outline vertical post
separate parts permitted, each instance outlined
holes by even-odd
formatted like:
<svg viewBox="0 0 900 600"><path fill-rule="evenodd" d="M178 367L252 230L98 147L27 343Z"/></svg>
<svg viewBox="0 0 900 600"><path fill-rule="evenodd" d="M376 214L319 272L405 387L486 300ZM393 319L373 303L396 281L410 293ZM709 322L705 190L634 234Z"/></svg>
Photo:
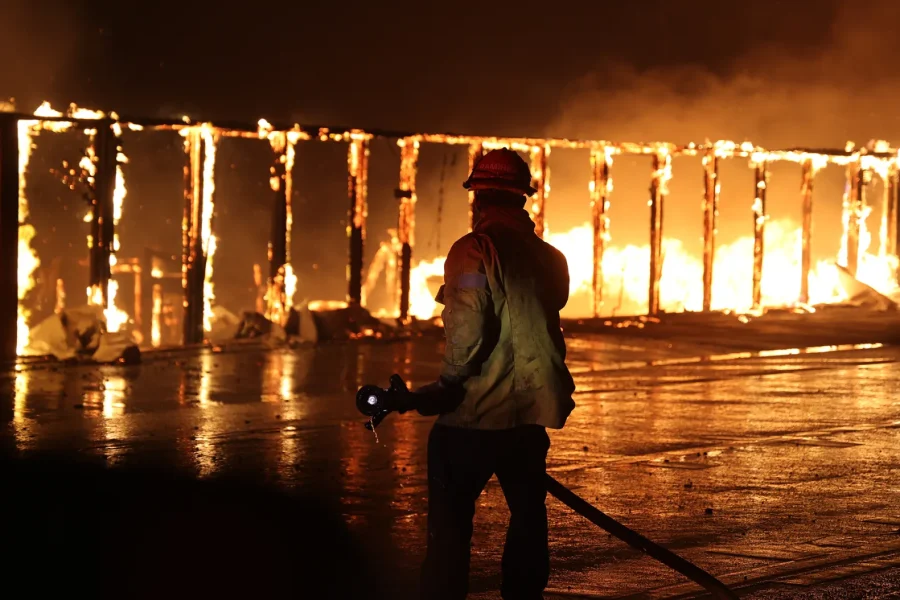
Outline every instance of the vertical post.
<svg viewBox="0 0 900 600"><path fill-rule="evenodd" d="M543 237L544 227L545 204L550 192L550 181L549 162L550 146L546 145L532 147L530 154L530 168L532 173L533 185L537 191L532 200L530 213L535 225L535 232L538 237Z"/></svg>
<svg viewBox="0 0 900 600"><path fill-rule="evenodd" d="M18 121L13 115L0 115L0 361L11 361L16 358L17 350L18 288L18 269L19 185L18 166L19 160L18 135Z"/></svg>
<svg viewBox="0 0 900 600"><path fill-rule="evenodd" d="M203 342L204 334L203 325L204 303L204 277L206 266L206 259L202 245L202 208L204 187L203 166L205 161L206 145L201 132L197 127L186 131L185 144L186 164L184 168L184 200L182 281L184 292L184 344L198 344Z"/></svg>
<svg viewBox="0 0 900 600"><path fill-rule="evenodd" d="M883 258L895 254L897 229L897 211L894 180L897 166L896 159L892 159L883 164L878 169L883 185L882 208L880 234L879 256Z"/></svg>
<svg viewBox="0 0 900 600"><path fill-rule="evenodd" d="M153 289L156 282L156 273L154 271L154 253L152 249L145 248L140 264L141 268L136 277L140 278L142 289L151 292L148 294L141 294L141 313L148 315L148 326L147 330L150 334L151 343L153 339L153 328L159 324L154 322L153 299Z"/></svg>
<svg viewBox="0 0 900 600"><path fill-rule="evenodd" d="M469 173L471 173L475 165L480 161L484 154L484 149L482 143L476 143L470 144L468 151L468 161ZM474 225L474 218L473 207L475 195L475 191L469 191L468 196L469 202L468 217L469 227L468 231L471 232Z"/></svg>
<svg viewBox="0 0 900 600"><path fill-rule="evenodd" d="M118 142L112 128L112 122L104 120L98 123L92 142L96 159L96 169L93 190L91 246L90 251L90 287L101 291L103 308L109 308L108 292L111 275L110 267L111 256L114 251L115 224L114 219L114 199L117 163Z"/></svg>
<svg viewBox="0 0 900 600"><path fill-rule="evenodd" d="M809 291L809 278L811 266L812 207L815 171L812 158L807 158L802 163L801 199L802 207L802 243L801 266L801 280L800 303L806 303L810 302Z"/></svg>
<svg viewBox="0 0 900 600"><path fill-rule="evenodd" d="M285 304L284 283L284 267L287 262L287 254L288 234L287 230L288 202L286 181L287 149L286 133L271 133L270 142L275 153L275 160L270 169L270 187L275 192L268 249L269 269L267 301L267 317L280 322L284 317Z"/></svg>
<svg viewBox="0 0 900 600"><path fill-rule="evenodd" d="M348 155L348 194L350 202L348 214L349 261L347 278L348 282L348 295L347 299L349 304L364 305L362 285L363 277L363 258L367 212L367 177L369 146L369 139L363 136L356 136L351 139Z"/></svg>
<svg viewBox="0 0 900 600"><path fill-rule="evenodd" d="M660 313L660 283L662 271L663 210L665 198L667 194L667 183L671 176L671 157L667 148L661 148L653 155L652 174L649 205L650 209L650 268L648 302L648 314L653 315Z"/></svg>
<svg viewBox="0 0 900 600"><path fill-rule="evenodd" d="M406 138L397 141L401 148L401 160L399 185L396 193L399 201L399 212L398 237L401 247L399 260L400 268L400 287L399 310L400 320L405 321L409 319L412 251L415 241L415 208L417 200L416 188L417 163L419 151L419 141L414 138Z"/></svg>
<svg viewBox="0 0 900 600"><path fill-rule="evenodd" d="M142 336L145 335L143 315L143 293L142 268L137 260L132 269L132 273L134 280L134 321L135 327Z"/></svg>
<svg viewBox="0 0 900 600"><path fill-rule="evenodd" d="M766 159L754 160L755 172L755 182L754 186L755 194L753 206L754 232L752 298L754 309L759 309L762 303L761 290L761 284L763 269L765 224L767 219L766 204L768 177L768 163Z"/></svg>
<svg viewBox="0 0 900 600"><path fill-rule="evenodd" d="M599 317L603 301L603 260L605 245L609 238L609 219L607 215L609 207L609 197L611 190L610 168L612 161L609 146L601 149L592 149L590 157L592 173L592 178L589 185L592 215L593 243L593 317Z"/></svg>
<svg viewBox="0 0 900 600"><path fill-rule="evenodd" d="M863 212L865 205L866 177L860 161L856 161L848 166L847 191L845 195L843 219L845 226L844 244L845 248L846 268L851 275L856 276L859 264L859 249L864 217Z"/></svg>
<svg viewBox="0 0 900 600"><path fill-rule="evenodd" d="M885 185L885 189L887 208L887 253L900 257L900 222L900 198L898 198L898 191L900 191L900 171L898 167L897 159L891 162L888 173L888 180Z"/></svg>
<svg viewBox="0 0 900 600"><path fill-rule="evenodd" d="M296 157L296 144L300 137L300 131L291 131L286 134L286 148L285 153L286 161L284 178L285 198L285 266L284 275L286 319L288 313L293 306L297 283L297 278L292 267L292 251L293 209L292 203L293 197L293 173Z"/></svg>
<svg viewBox="0 0 900 600"><path fill-rule="evenodd" d="M717 222L720 187L718 181L718 158L715 153L715 148L710 148L702 160L704 169L704 197L703 201L704 223L703 279L703 311L711 311L713 273L715 253L715 239L717 231Z"/></svg>

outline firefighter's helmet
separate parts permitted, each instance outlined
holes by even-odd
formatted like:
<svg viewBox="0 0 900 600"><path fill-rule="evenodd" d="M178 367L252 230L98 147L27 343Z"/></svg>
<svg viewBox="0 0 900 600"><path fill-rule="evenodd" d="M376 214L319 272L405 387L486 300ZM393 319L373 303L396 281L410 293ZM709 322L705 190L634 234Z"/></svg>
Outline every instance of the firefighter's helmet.
<svg viewBox="0 0 900 600"><path fill-rule="evenodd" d="M537 190L531 185L532 179L530 169L523 159L514 151L505 148L492 150L484 155L474 166L473 170L468 179L463 183L463 187L472 191L492 189L509 191L530 196L535 194Z"/></svg>

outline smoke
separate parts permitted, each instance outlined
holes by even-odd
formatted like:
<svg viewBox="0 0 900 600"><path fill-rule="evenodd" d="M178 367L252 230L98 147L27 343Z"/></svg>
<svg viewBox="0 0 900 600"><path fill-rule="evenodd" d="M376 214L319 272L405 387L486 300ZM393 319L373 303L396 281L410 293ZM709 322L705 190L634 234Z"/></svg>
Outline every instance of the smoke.
<svg viewBox="0 0 900 600"><path fill-rule="evenodd" d="M57 97L66 72L78 58L75 54L79 39L79 27L82 21L78 19L71 4L41 0L11 0L3 2L3 16L0 20L0 55L6 58L0 73L0 100L16 99L16 108L21 111L33 111L43 99L50 99L59 104L68 104L69 98Z"/></svg>
<svg viewBox="0 0 900 600"><path fill-rule="evenodd" d="M642 70L620 63L585 75L567 88L558 118L550 126L553 135L620 141L669 141L677 143L720 139L747 140L769 147L842 147L849 139L861 144L873 138L900 141L900 119L895 108L900 88L900 76L894 66L900 41L894 30L900 19L900 4L889 0L869 2L844 2L838 7L829 29L823 31L824 50L808 54L801 45L788 41L751 49L717 72L696 65ZM770 14L769 19L779 19L779 14ZM703 39L689 41L702 45Z"/></svg>

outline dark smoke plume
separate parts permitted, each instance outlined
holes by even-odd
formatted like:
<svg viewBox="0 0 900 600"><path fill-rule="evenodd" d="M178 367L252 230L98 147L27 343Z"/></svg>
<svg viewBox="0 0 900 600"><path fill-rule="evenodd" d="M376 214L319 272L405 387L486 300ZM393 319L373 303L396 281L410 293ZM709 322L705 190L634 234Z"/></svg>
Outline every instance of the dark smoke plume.
<svg viewBox="0 0 900 600"><path fill-rule="evenodd" d="M900 44L895 28L900 21L900 4L892 0L879 0L868 2L842 2L828 28L822 31L824 49L808 55L786 44L761 46L735 59L725 73L714 73L701 65L639 70L623 63L585 76L572 85L563 96L561 115L551 127L553 134L600 139L685 142L721 139L748 140L770 147L841 147L850 139L860 145L875 137L900 142L900 117L896 108L900 87L900 75L896 59ZM774 20L779 18L777 11L769 16ZM691 43L702 44L702 38Z"/></svg>

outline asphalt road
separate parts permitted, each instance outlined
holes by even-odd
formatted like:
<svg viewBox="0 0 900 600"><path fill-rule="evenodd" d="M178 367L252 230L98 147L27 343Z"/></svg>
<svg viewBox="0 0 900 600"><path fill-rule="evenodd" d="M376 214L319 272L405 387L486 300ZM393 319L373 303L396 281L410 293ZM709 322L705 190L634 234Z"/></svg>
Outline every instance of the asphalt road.
<svg viewBox="0 0 900 600"><path fill-rule="evenodd" d="M352 403L356 388L365 383L385 383L393 371L419 385L435 377L439 364L439 342L423 339L397 343L347 343L295 350L267 350L255 346L149 354L140 366L27 366L1 374L0 452L6 472L3 496L7 546L18 550L4 568L7 574L69 566L61 587L140 596L249 591L259 596L320 597L321 590L364 587L371 597L402 597L411 590L423 552L426 498L425 443L432 420L416 416L389 416L375 435L366 430ZM577 407L565 429L551 434L550 473L606 512L756 598L886 598L900 590L900 351L889 347L819 349L812 353L736 353L734 339L717 351L716 344L584 335L570 340L570 364L578 386ZM548 598L678 597L697 593L696 586L608 535L550 499L552 574ZM497 598L499 561L508 513L495 479L478 502L472 561L472 598ZM51 585L51 580L12 578L16 585Z"/></svg>

